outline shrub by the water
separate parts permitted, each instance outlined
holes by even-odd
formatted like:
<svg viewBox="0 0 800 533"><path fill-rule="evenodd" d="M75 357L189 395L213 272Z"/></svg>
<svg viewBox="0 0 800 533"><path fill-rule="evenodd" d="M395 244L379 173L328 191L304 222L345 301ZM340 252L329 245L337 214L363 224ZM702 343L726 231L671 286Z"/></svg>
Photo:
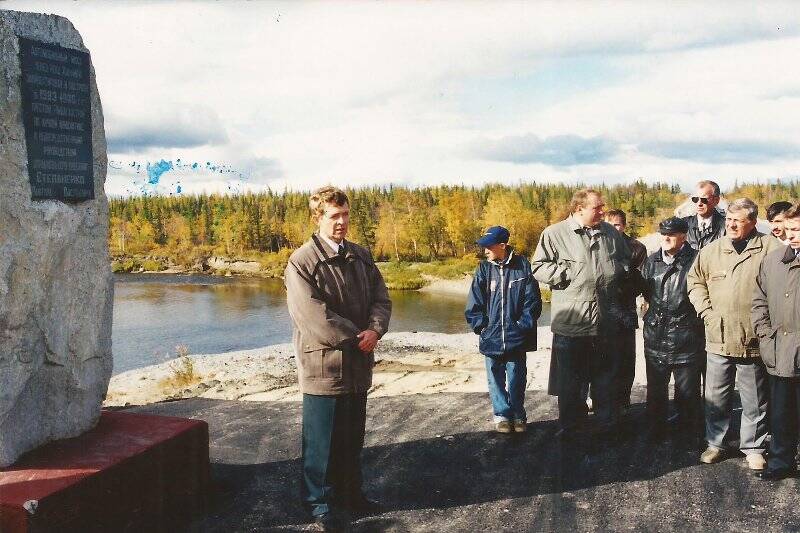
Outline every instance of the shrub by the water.
<svg viewBox="0 0 800 533"><path fill-rule="evenodd" d="M419 270L406 263L389 262L385 263L377 263L386 284L389 289L404 290L416 290L421 288L427 284Z"/></svg>

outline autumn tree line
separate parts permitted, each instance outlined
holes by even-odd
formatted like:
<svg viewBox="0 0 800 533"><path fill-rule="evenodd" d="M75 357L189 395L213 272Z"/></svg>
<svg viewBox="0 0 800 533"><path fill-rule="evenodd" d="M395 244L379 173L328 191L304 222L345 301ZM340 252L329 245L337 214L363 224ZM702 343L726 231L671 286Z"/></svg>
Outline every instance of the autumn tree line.
<svg viewBox="0 0 800 533"><path fill-rule="evenodd" d="M488 226L502 224L510 229L514 246L522 253L532 254L543 228L568 216L568 203L577 185L524 183L513 186L495 184L473 187L443 185L417 188L391 186L347 189L351 204L351 226L348 238L370 249L377 260L425 262L476 255L474 242ZM187 266L212 256L261 261L279 270L291 251L308 239L314 228L307 206L309 192L268 191L230 195L209 194L112 198L110 202L110 247L113 260L142 256L160 258L170 263ZM619 208L628 213L630 233L635 236L650 233L661 218L670 214L686 197L675 184L649 183L641 180L631 184L593 187L602 191L608 208ZM747 195L763 208L774 200L800 198L800 181L766 184L744 184L724 193L728 200Z"/></svg>

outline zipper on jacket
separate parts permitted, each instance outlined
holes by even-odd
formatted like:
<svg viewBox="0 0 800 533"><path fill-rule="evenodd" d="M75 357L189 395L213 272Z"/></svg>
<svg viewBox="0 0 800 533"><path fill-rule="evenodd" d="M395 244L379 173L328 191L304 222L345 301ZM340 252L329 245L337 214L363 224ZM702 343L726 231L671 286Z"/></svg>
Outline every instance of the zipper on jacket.
<svg viewBox="0 0 800 533"><path fill-rule="evenodd" d="M504 354L506 351L505 335L504 316L505 315L504 308L504 299L505 295L504 276L504 270L503 263L499 265L501 281L500 285L501 303L501 336L502 340L503 352Z"/></svg>

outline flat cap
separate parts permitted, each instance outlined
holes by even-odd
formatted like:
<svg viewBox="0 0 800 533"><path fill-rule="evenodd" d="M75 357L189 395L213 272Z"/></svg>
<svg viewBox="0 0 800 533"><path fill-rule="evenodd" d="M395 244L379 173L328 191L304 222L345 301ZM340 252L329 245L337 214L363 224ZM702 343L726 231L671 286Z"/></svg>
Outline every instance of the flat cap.
<svg viewBox="0 0 800 533"><path fill-rule="evenodd" d="M688 223L681 218L673 216L666 219L661 222L658 230L660 234L688 233Z"/></svg>

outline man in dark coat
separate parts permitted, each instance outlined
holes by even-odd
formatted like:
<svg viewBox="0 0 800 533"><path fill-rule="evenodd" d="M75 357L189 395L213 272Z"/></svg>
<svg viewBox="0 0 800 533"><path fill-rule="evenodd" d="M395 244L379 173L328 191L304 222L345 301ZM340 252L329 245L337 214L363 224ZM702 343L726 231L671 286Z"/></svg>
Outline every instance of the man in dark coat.
<svg viewBox="0 0 800 533"><path fill-rule="evenodd" d="M363 495L360 457L364 442L367 392L371 385L374 362L373 352L379 340L387 330L391 313L391 302L381 274L367 249L345 240L349 226L349 201L345 193L333 187L323 187L311 196L309 203L318 231L290 257L285 273L288 309L293 323L293 335L300 389L303 394L302 427L302 470L301 489L303 500L322 531L337 531L346 527L350 516L376 512L380 507Z"/></svg>
<svg viewBox="0 0 800 533"><path fill-rule="evenodd" d="M686 242L687 222L680 218L672 217L660 222L659 229L663 241L660 249L648 257L642 268L643 294L649 305L644 321L644 346L647 374L647 405L648 421L652 430L660 430L667 418L668 402L668 387L671 374L675 381L675 400L679 421L689 429L692 436L699 436L702 428L700 389L701 364L705 356L703 325L688 297L686 276L698 252Z"/></svg>
<svg viewBox="0 0 800 533"><path fill-rule="evenodd" d="M690 198L697 207L697 214L682 218L687 222L688 227L687 236L687 241L695 250L699 250L712 242L725 235L725 218L717 209L720 199L721 192L718 184L709 180L698 182L695 194Z"/></svg>
<svg viewBox="0 0 800 533"><path fill-rule="evenodd" d="M632 322L630 327L622 328L618 339L620 354L620 364L617 377L617 397L621 410L626 410L630 405L630 396L635 376L636 352L636 336L635 331L638 327L638 322ZM631 250L631 269L640 269L648 255L645 245L625 232L627 225L626 213L618 208L606 212L605 220L619 231L626 240ZM621 303L632 316L636 316L636 298L639 292L633 283L628 283L622 287L623 292Z"/></svg>
<svg viewBox="0 0 800 533"><path fill-rule="evenodd" d="M797 450L800 425L800 204L796 204L785 213L784 228L789 244L767 254L761 263L754 293L752 312L752 323L759 340L761 355L770 379L770 398L768 409L772 436L767 468L755 474L765 480L776 480L796 474L795 454Z"/></svg>

